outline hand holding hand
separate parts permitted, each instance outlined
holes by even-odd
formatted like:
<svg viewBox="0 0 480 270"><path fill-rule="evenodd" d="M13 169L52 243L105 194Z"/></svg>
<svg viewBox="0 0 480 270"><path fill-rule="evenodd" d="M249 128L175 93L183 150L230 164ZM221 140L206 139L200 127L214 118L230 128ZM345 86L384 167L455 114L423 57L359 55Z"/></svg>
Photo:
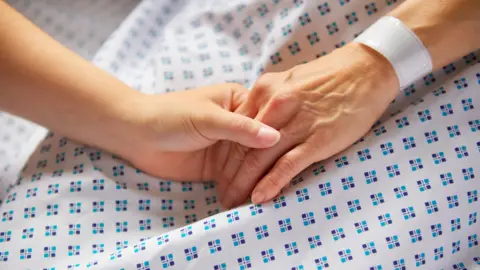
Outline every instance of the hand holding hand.
<svg viewBox="0 0 480 270"><path fill-rule="evenodd" d="M231 147L229 159L226 163L221 174L219 185L220 200L224 206L229 208L243 203L252 191L252 199L254 203L261 203L271 199L279 193L294 176L313 163L327 158L347 148L367 132L384 111L396 95L399 87L397 78L389 62L376 52L363 45L352 43L317 60L293 68L284 72L264 74L256 83L246 102L239 107L237 112L260 121L280 131L282 140L270 149L250 149L236 144Z"/></svg>
<svg viewBox="0 0 480 270"><path fill-rule="evenodd" d="M278 131L248 117L233 112L246 98L248 91L240 85L234 84L220 84L187 91L157 95L140 95L132 100L128 100L128 118L131 126L124 129L123 135L127 141L116 145L116 152L142 170L153 175L174 180L213 180L218 172L218 165L226 159L225 153L219 150L232 141L250 148L262 148L269 147L277 143L280 135Z"/></svg>

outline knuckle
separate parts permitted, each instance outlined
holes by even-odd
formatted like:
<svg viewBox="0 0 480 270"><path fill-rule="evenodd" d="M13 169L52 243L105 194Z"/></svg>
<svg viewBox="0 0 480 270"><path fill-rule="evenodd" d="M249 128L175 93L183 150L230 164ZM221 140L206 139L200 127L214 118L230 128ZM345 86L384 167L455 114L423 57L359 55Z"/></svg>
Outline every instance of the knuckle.
<svg viewBox="0 0 480 270"><path fill-rule="evenodd" d="M258 154L254 153L256 152L251 152L245 159L244 161L246 168L250 171L256 170L261 168L261 163Z"/></svg>
<svg viewBox="0 0 480 270"><path fill-rule="evenodd" d="M273 173L266 177L266 181L269 185L271 187L277 190L281 190L287 182L291 180L291 179L294 175L296 171L297 166L295 162L290 159L286 158L284 158L279 164Z"/></svg>
<svg viewBox="0 0 480 270"><path fill-rule="evenodd" d="M270 104L270 108L273 110L279 110L287 104L291 95L285 93L283 94L279 94L274 96L271 101Z"/></svg>
<svg viewBox="0 0 480 270"><path fill-rule="evenodd" d="M235 160L242 161L244 160L248 150L248 148L239 144L234 143L232 145L230 154Z"/></svg>
<svg viewBox="0 0 480 270"><path fill-rule="evenodd" d="M255 83L249 95L249 98L256 101L256 104L259 106L265 104L269 101L272 96L282 84L281 83L283 80L281 73L277 73L269 72L271 73L266 73L260 76Z"/></svg>
<svg viewBox="0 0 480 270"><path fill-rule="evenodd" d="M270 110L281 111L286 111L288 112L295 111L295 107L296 109L300 103L299 104L299 99L294 91L287 90L283 90L273 96L269 103L269 108Z"/></svg>
<svg viewBox="0 0 480 270"><path fill-rule="evenodd" d="M278 174L280 174L280 176L292 176L295 172L297 167L296 163L292 160L288 158L284 158L281 162L279 167L278 168Z"/></svg>
<svg viewBox="0 0 480 270"><path fill-rule="evenodd" d="M235 92L235 90L246 90L245 86L242 85L238 83L233 83L234 82L230 83L226 83L225 85L227 89L228 88Z"/></svg>
<svg viewBox="0 0 480 270"><path fill-rule="evenodd" d="M263 95L267 94L274 85L278 84L279 80L278 75L277 73L265 73L259 77L255 83L252 91L258 95Z"/></svg>
<svg viewBox="0 0 480 270"><path fill-rule="evenodd" d="M269 73L271 72L263 74L257 79L256 85L261 86L269 85L273 81L276 76L276 74L274 73Z"/></svg>
<svg viewBox="0 0 480 270"><path fill-rule="evenodd" d="M267 177L265 180L269 186L269 187L274 189L277 190L281 190L283 188L279 182L279 178L273 177Z"/></svg>
<svg viewBox="0 0 480 270"><path fill-rule="evenodd" d="M282 140L289 141L298 142L304 139L305 132L305 128L300 125L297 126L293 125L289 125L284 128L280 130Z"/></svg>

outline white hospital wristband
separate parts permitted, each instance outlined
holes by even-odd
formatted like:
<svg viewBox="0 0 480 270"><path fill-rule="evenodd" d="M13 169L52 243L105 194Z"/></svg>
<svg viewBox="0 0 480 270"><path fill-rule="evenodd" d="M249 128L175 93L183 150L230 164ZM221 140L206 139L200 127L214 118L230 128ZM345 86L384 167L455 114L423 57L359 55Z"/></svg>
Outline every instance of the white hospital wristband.
<svg viewBox="0 0 480 270"><path fill-rule="evenodd" d="M418 79L424 76L432 71L432 62L430 54L421 41L412 31L397 18L390 16L384 16L377 21L356 38L354 42L362 43L374 49L384 56L392 65L397 75L402 90Z"/></svg>

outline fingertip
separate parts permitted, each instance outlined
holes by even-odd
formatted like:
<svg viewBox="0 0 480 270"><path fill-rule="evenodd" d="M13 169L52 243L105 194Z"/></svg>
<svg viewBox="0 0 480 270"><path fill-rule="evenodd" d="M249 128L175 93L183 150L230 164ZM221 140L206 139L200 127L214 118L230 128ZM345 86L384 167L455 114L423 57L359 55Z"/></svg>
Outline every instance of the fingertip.
<svg viewBox="0 0 480 270"><path fill-rule="evenodd" d="M257 134L257 138L263 147L270 147L275 145L279 142L280 138L280 132L273 128L266 125L262 125L259 129Z"/></svg>
<svg viewBox="0 0 480 270"><path fill-rule="evenodd" d="M275 186L271 186L268 181L265 181L265 177L259 181L254 189L253 189L251 198L253 203L256 204L264 203L270 200L275 197L276 194L278 193Z"/></svg>
<svg viewBox="0 0 480 270"><path fill-rule="evenodd" d="M265 202L265 196L262 192L255 190L254 190L252 194L252 195L251 199L253 204L260 204L264 202Z"/></svg>

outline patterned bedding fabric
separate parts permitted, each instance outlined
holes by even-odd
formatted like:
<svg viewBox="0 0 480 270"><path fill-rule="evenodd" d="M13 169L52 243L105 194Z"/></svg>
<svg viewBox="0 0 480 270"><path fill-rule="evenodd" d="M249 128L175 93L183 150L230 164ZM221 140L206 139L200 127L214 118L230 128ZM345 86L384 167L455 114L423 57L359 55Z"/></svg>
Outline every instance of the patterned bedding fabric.
<svg viewBox="0 0 480 270"><path fill-rule="evenodd" d="M30 158L28 165L0 208L0 269L215 269L414 269L477 269L480 265L478 209L480 146L480 69L478 52L468 55L430 75L401 92L381 121L361 140L344 152L311 167L295 178L280 197L263 205L247 205L227 211L218 205L214 183L174 182L149 176L108 153L72 142L58 134L49 134ZM228 81L251 85L262 72L282 70L319 57L348 42L377 19L398 5L402 1L386 0L351 1L347 0L311 1L295 0L241 1L209 1L151 0L140 3L96 54L92 61L140 91L147 93L161 93Z"/></svg>
<svg viewBox="0 0 480 270"><path fill-rule="evenodd" d="M0 204L5 198L8 192L13 186L17 180L18 174L33 151L46 134L46 130L41 127L23 119L4 112L0 112Z"/></svg>
<svg viewBox="0 0 480 270"><path fill-rule="evenodd" d="M80 1L62 0L7 0L8 3L57 40L86 59L91 59L103 43L139 2L138 0L84 0ZM8 191L15 182L18 174L30 155L47 133L46 129L23 119L0 111L0 203L4 200Z"/></svg>

